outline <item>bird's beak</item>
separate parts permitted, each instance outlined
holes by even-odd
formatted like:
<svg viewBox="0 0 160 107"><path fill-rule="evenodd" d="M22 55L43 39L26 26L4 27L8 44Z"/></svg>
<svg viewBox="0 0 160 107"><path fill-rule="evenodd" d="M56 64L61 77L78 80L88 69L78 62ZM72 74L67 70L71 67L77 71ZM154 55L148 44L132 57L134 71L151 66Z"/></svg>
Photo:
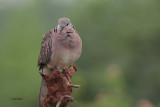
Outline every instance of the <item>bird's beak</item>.
<svg viewBox="0 0 160 107"><path fill-rule="evenodd" d="M66 27L60 26L60 32Z"/></svg>

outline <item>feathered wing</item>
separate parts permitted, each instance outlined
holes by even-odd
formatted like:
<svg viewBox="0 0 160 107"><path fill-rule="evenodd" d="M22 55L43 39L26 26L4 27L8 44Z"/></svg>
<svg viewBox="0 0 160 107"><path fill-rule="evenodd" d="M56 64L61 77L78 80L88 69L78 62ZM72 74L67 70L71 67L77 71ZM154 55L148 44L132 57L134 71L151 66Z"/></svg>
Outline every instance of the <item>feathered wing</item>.
<svg viewBox="0 0 160 107"><path fill-rule="evenodd" d="M39 70L43 69L44 66L49 63L51 58L52 53L51 49L52 51L52 39L53 31L51 30L52 31L48 31L43 38L41 46L40 53L38 61Z"/></svg>

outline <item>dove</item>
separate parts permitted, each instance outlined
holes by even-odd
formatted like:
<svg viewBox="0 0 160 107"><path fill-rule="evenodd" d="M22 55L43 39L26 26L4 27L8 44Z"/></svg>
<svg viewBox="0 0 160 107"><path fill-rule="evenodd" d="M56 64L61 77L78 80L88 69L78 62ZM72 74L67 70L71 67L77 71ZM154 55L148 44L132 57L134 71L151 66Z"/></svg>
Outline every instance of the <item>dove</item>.
<svg viewBox="0 0 160 107"><path fill-rule="evenodd" d="M69 18L60 18L58 21L58 25L53 29L47 32L44 36L42 40L42 41L38 63L39 70L42 70L43 74L50 75L53 71L61 69L65 70L65 66L66 67L70 65L74 62L80 57L82 50L82 42L80 37L76 31ZM42 101L43 101L47 91L47 88L43 80L42 80L39 99L39 103L38 107L41 107L42 105Z"/></svg>

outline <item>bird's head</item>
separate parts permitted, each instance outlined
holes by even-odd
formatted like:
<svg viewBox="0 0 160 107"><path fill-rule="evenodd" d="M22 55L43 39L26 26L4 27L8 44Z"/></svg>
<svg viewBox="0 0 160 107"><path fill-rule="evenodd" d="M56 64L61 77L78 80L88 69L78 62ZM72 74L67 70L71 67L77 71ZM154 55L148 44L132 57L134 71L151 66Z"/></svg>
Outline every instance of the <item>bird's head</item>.
<svg viewBox="0 0 160 107"><path fill-rule="evenodd" d="M78 39L75 38L79 38L79 36L72 24L71 25L70 19L66 18L60 18L58 21L58 25L55 29L54 27L55 36L57 36L57 40L59 40L59 43L66 47L75 47L76 45L76 43Z"/></svg>
<svg viewBox="0 0 160 107"><path fill-rule="evenodd" d="M60 32L61 31L67 26L74 28L70 21L70 19L66 18L61 18L58 20L58 24L60 28Z"/></svg>

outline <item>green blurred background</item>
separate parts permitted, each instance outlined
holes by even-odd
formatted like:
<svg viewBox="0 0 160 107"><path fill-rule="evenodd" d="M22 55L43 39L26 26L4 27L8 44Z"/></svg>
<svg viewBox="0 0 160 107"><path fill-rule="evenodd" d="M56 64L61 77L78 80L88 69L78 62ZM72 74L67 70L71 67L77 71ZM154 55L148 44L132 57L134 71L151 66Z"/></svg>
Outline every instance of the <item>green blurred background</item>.
<svg viewBox="0 0 160 107"><path fill-rule="evenodd" d="M78 70L72 79L72 83L81 85L80 89L74 89L72 95L79 104L71 103L70 102L69 107L160 107L160 30L160 0L81 0L22 0L0 0L0 107L36 107L37 105L39 91L40 89L41 77L38 72L37 61L40 51L42 36L49 30L53 29L57 24L58 18L65 17L70 18L77 31L81 37L83 42L83 51L81 57L74 65L78 66ZM13 98L22 98L22 100L13 100Z"/></svg>

